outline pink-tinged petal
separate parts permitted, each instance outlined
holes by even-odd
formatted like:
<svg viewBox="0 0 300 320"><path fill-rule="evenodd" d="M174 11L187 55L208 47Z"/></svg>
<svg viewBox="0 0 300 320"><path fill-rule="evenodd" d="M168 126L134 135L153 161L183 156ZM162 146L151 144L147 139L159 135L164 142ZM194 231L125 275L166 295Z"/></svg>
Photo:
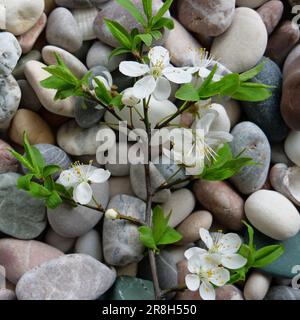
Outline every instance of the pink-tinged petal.
<svg viewBox="0 0 300 320"><path fill-rule="evenodd" d="M208 279L210 282L219 287L224 286L230 279L230 272L226 269L222 267L218 267L213 269L209 272Z"/></svg>
<svg viewBox="0 0 300 320"><path fill-rule="evenodd" d="M178 84L189 83L192 81L192 75L188 72L180 68L176 68L171 66L166 68L163 71L163 75L170 81Z"/></svg>
<svg viewBox="0 0 300 320"><path fill-rule="evenodd" d="M184 252L184 255L186 259L190 259L193 255L197 255L197 254L199 255L205 253L207 253L207 251L198 247L194 247L189 249Z"/></svg>
<svg viewBox="0 0 300 320"><path fill-rule="evenodd" d="M167 67L170 63L170 58L169 51L163 47L161 46L155 46L157 47L153 47L149 52L148 56L150 60L151 66L159 66L162 68L163 68Z"/></svg>
<svg viewBox="0 0 300 320"><path fill-rule="evenodd" d="M91 174L87 177L89 181L93 182L94 183L102 183L106 181L110 178L111 173L107 170L101 169L95 169L95 170L91 172Z"/></svg>
<svg viewBox="0 0 300 320"><path fill-rule="evenodd" d="M200 283L200 279L198 275L193 274L189 274L185 276L185 281L187 288L191 291L195 291L199 289Z"/></svg>
<svg viewBox="0 0 300 320"><path fill-rule="evenodd" d="M242 256L238 254L230 254L226 255L223 255L221 260L221 264L225 267L233 270L241 268L246 265L247 261L247 259Z"/></svg>
<svg viewBox="0 0 300 320"><path fill-rule="evenodd" d="M143 99L150 96L154 91L156 87L156 82L153 76L149 75L150 76L145 76L145 77L136 82L133 88L133 93L135 97L139 99Z"/></svg>
<svg viewBox="0 0 300 320"><path fill-rule="evenodd" d="M75 187L73 192L74 200L79 203L83 205L85 205L89 204L92 199L93 192L89 184L85 182L83 182L76 187Z"/></svg>
<svg viewBox="0 0 300 320"><path fill-rule="evenodd" d="M208 249L211 249L213 246L213 240L211 236L210 235L209 231L203 228L200 228L199 233L201 239L205 244Z"/></svg>
<svg viewBox="0 0 300 320"><path fill-rule="evenodd" d="M154 98L160 101L168 99L171 93L171 86L168 80L164 78L159 78L157 81L155 91L153 92Z"/></svg>
<svg viewBox="0 0 300 320"><path fill-rule="evenodd" d="M132 61L124 61L120 63L119 67L119 71L123 74L130 77L138 77L144 75L150 71L149 67L147 65Z"/></svg>
<svg viewBox="0 0 300 320"><path fill-rule="evenodd" d="M200 296L203 300L215 300L216 298L216 296L214 288L210 283L206 281L202 281L201 285L199 290Z"/></svg>

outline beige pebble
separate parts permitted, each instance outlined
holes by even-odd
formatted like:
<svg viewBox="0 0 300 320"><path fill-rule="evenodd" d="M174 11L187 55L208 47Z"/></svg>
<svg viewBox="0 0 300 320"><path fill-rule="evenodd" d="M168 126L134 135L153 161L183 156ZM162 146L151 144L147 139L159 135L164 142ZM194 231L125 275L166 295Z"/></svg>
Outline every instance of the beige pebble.
<svg viewBox="0 0 300 320"><path fill-rule="evenodd" d="M263 273L258 271L255 271L251 273L251 274L248 278L245 284L244 291L244 296L246 300L263 300L269 289L271 282L272 278L269 276Z"/></svg>
<svg viewBox="0 0 300 320"><path fill-rule="evenodd" d="M134 193L132 189L129 176L125 177L112 177L109 179L110 193L110 198L112 198L116 195L123 194L130 195L134 196Z"/></svg>

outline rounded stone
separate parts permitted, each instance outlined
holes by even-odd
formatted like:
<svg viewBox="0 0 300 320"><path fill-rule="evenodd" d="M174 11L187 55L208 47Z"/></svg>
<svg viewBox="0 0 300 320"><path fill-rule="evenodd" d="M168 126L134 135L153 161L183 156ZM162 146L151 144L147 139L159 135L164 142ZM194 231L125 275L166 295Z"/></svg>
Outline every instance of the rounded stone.
<svg viewBox="0 0 300 320"><path fill-rule="evenodd" d="M94 20L98 14L98 10L95 8L81 8L83 9L78 9L72 10L73 17L74 17L77 23L79 29L81 33L83 41L86 41L95 39L96 37L94 30Z"/></svg>
<svg viewBox="0 0 300 320"><path fill-rule="evenodd" d="M43 88L40 84L41 81L46 79L50 77L50 74L46 71L42 69L46 67L46 65L42 63L37 61L31 60L26 63L24 71L27 80L35 92L40 101L45 108L49 111L53 113L68 117L73 117L74 115L75 97L70 97L64 100L53 101L56 93L56 90L49 89Z"/></svg>
<svg viewBox="0 0 300 320"><path fill-rule="evenodd" d="M30 270L36 266L46 261L57 258L63 254L62 252L44 243L38 241L30 240L2 239L0 241L0 264L5 268L6 272L6 278L13 283L16 284L23 274Z"/></svg>
<svg viewBox="0 0 300 320"><path fill-rule="evenodd" d="M27 62L32 60L37 61L41 61L42 57L41 58L41 53L37 50L33 50L28 53L22 56L21 57L18 62L18 63L14 69L12 74L13 74L14 77L19 80L21 79L25 79L25 73L24 75L25 66Z"/></svg>
<svg viewBox="0 0 300 320"><path fill-rule="evenodd" d="M264 190L259 190L252 194L245 202L245 212L248 219L255 228L266 235L277 240L284 240L292 237L296 235L300 229L300 218L299 213L295 206L285 197L276 191Z"/></svg>
<svg viewBox="0 0 300 320"><path fill-rule="evenodd" d="M73 247L75 243L76 239L74 238L69 238L63 237L59 235L51 228L49 228L45 236L45 242L51 246L65 253L69 252Z"/></svg>
<svg viewBox="0 0 300 320"><path fill-rule="evenodd" d="M223 102L223 105L225 109L230 120L230 122L231 128L237 124L239 121L240 123L241 113L241 109L240 105L237 101L232 99L228 99L228 100Z"/></svg>
<svg viewBox="0 0 300 320"><path fill-rule="evenodd" d="M285 141L284 148L286 154L291 161L297 165L300 166L300 132L298 131L291 131Z"/></svg>
<svg viewBox="0 0 300 320"><path fill-rule="evenodd" d="M256 8L260 6L269 0L237 0L236 3L238 6L245 7Z"/></svg>
<svg viewBox="0 0 300 320"><path fill-rule="evenodd" d="M245 284L244 291L244 296L246 300L263 300L267 293L269 289L271 282L271 277L263 273L258 271L255 271L250 274Z"/></svg>
<svg viewBox="0 0 300 320"><path fill-rule="evenodd" d="M256 124L263 130L270 142L280 142L288 135L288 129L282 118L280 110L280 106L282 82L282 76L280 68L271 60L264 57L260 62L264 64L263 69L256 77L250 81L254 83L261 83L272 86L271 91L272 95L269 99L259 102L243 102L242 105L248 120Z"/></svg>
<svg viewBox="0 0 300 320"><path fill-rule="evenodd" d="M130 166L128 158L128 149L132 145L128 145L127 142L119 142L115 144L115 145L110 151L109 163L105 164L105 166L106 170L110 171L112 176L128 176L130 173Z"/></svg>
<svg viewBox="0 0 300 320"><path fill-rule="evenodd" d="M72 254L63 256L59 258L51 260L40 265L25 273L19 281L16 288L16 293L19 300L95 300L107 291L111 287L115 280L116 276L115 270L109 268L105 265L90 256L82 254Z"/></svg>
<svg viewBox="0 0 300 320"><path fill-rule="evenodd" d="M168 225L174 228L177 226L190 215L193 210L195 206L195 198L192 192L188 189L182 188L182 189L174 191L171 195L170 199L161 206L167 216L171 211L171 215L169 220Z"/></svg>
<svg viewBox="0 0 300 320"><path fill-rule="evenodd" d="M82 36L77 23L75 19L70 11L64 8L60 7L53 10L49 16L46 31L46 38L48 43L62 48L72 53L79 49L82 45Z"/></svg>
<svg viewBox="0 0 300 320"><path fill-rule="evenodd" d="M15 238L27 240L28 239L34 239L42 233L46 226L45 208L44 201L32 197L26 192L17 188L17 180L22 176L16 173L5 173L0 175L0 231Z"/></svg>
<svg viewBox="0 0 300 320"><path fill-rule="evenodd" d="M8 149L9 149L12 147L9 145L4 141L0 139L0 174L8 172L16 172L18 168L19 164L18 162L12 155L9 151Z"/></svg>
<svg viewBox="0 0 300 320"><path fill-rule="evenodd" d="M257 12L248 8L242 7L235 10L233 21L231 25L226 32L214 39L211 50L211 54L220 62L233 72L243 72L255 66L262 57L266 49L268 37L266 28L261 18Z"/></svg>
<svg viewBox="0 0 300 320"><path fill-rule="evenodd" d="M283 77L285 78L289 77L287 76L292 73L300 67L300 45L297 45L297 47L296 45L292 51L291 50L285 61L283 67Z"/></svg>
<svg viewBox="0 0 300 320"><path fill-rule="evenodd" d="M215 182L200 180L194 184L193 189L195 195L198 200L208 211L212 213L213 217L223 225L231 230L239 231L243 228L242 220L245 219L244 210L244 202L242 198L225 182L219 181Z"/></svg>
<svg viewBox="0 0 300 320"><path fill-rule="evenodd" d="M86 254L91 256L97 260L102 261L103 258L102 251L101 239L99 234L96 230L92 229L87 233L81 236L76 240L75 247L75 252L78 253Z"/></svg>
<svg viewBox="0 0 300 320"><path fill-rule="evenodd" d="M0 77L0 132L3 128L5 131L9 126L11 121L18 109L21 98L21 91L15 78L11 74L7 77Z"/></svg>
<svg viewBox="0 0 300 320"><path fill-rule="evenodd" d="M1 32L0 35L0 76L4 76L5 77L11 74L17 63L22 53L22 50L18 41L13 34L12 34L8 32Z"/></svg>
<svg viewBox="0 0 300 320"><path fill-rule="evenodd" d="M265 24L268 34L270 35L278 24L283 14L284 6L282 2L277 0L270 0L272 1L268 1L259 8L257 10L258 14L260 15L262 19Z"/></svg>
<svg viewBox="0 0 300 320"><path fill-rule="evenodd" d="M244 300L243 294L240 289L235 286L231 285L225 285L216 289L216 300L229 300L227 301L236 300Z"/></svg>
<svg viewBox="0 0 300 320"><path fill-rule="evenodd" d="M88 71L84 64L72 54L65 50L55 46L45 46L42 50L42 55L44 62L50 65L56 64L55 54L58 54L74 74L76 76L81 79Z"/></svg>
<svg viewBox="0 0 300 320"><path fill-rule="evenodd" d="M178 3L178 13L179 21L188 29L196 33L199 31L209 36L217 36L225 32L228 28L232 22L234 14L235 4L234 0L183 0Z"/></svg>
<svg viewBox="0 0 300 320"><path fill-rule="evenodd" d="M56 4L60 6L71 8L88 8L92 6L100 7L101 5L102 4L108 1L109 0L55 0Z"/></svg>
<svg viewBox="0 0 300 320"><path fill-rule="evenodd" d="M22 107L23 108L31 110L36 112L40 110L41 106L42 106L39 100L34 91L30 85L27 80L17 80L18 84L21 90L21 99L20 104Z"/></svg>
<svg viewBox="0 0 300 320"><path fill-rule="evenodd" d="M175 243L179 245L184 244L188 244L196 241L200 239L200 235L199 232L200 228L204 228L208 230L209 230L212 224L213 218L210 212L204 210L200 210L195 212L191 214L178 226L177 226L176 230L181 234L182 238L179 242Z"/></svg>
<svg viewBox="0 0 300 320"><path fill-rule="evenodd" d="M265 300L300 300L300 293L299 289L294 289L290 287L286 286L272 286L269 291L266 297L265 296Z"/></svg>
<svg viewBox="0 0 300 320"><path fill-rule="evenodd" d="M116 266L124 266L135 262L139 262L143 257L144 246L140 240L140 234L136 225L124 220L111 220L104 217L103 230L103 251L104 259L108 264ZM132 196L122 195L115 195L110 201L106 209L114 209L122 215L130 216L144 222L146 213L146 204L141 200Z"/></svg>
<svg viewBox="0 0 300 320"><path fill-rule="evenodd" d="M230 180L238 190L240 192L244 194L250 194L260 189L265 184L268 174L271 156L271 148L266 136L260 128L251 122L241 122L233 128L231 133L234 137L230 145L233 155L237 155L244 150L243 157L250 157L255 162L259 164L257 165L243 167L241 171L230 179Z"/></svg>
<svg viewBox="0 0 300 320"><path fill-rule="evenodd" d="M19 109L16 113L11 124L9 132L9 136L11 140L20 145L23 145L23 133L26 132L29 140L31 144L37 144L41 143L50 144L55 144L55 137L47 123L36 113L30 110L24 109Z"/></svg>
<svg viewBox="0 0 300 320"><path fill-rule="evenodd" d="M28 0L10 0L5 2L5 7L6 9L5 13L6 21L6 25L5 29L15 35L20 35L24 33L33 27L36 23L42 14L44 9L44 0L34 0L36 1Z"/></svg>
<svg viewBox="0 0 300 320"><path fill-rule="evenodd" d="M130 178L128 177L112 177L109 179L110 191L110 196L112 199L115 195L126 194L124 195L134 196L134 193L131 186Z"/></svg>
<svg viewBox="0 0 300 320"><path fill-rule="evenodd" d="M9 289L4 288L0 288L0 300L4 301L5 300L16 300L16 296L14 292L15 291L13 291Z"/></svg>
<svg viewBox="0 0 300 320"><path fill-rule="evenodd" d="M292 161L288 159L287 155L285 153L284 148L284 144L282 143L278 143L280 144L272 144L271 149L271 161L273 164L282 163L287 165L292 166L294 165Z"/></svg>

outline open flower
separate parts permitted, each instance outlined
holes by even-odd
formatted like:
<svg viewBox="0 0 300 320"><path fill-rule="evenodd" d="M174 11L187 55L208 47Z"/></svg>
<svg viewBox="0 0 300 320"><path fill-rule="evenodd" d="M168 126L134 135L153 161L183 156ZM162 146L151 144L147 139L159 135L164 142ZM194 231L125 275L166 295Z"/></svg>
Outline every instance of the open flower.
<svg viewBox="0 0 300 320"><path fill-rule="evenodd" d="M195 255L199 254L208 253L212 254L216 257L216 261L220 264L229 269L238 269L242 267L247 263L247 259L237 253L242 243L241 238L237 234L233 233L224 234L221 232L215 233L211 235L206 229L200 228L199 232L202 240L205 244L209 251L199 248L192 248L188 249L185 253L185 258L189 259Z"/></svg>
<svg viewBox="0 0 300 320"><path fill-rule="evenodd" d="M171 86L169 81L179 84L187 83L191 82L192 78L191 73L186 71L181 68L175 68L170 63L170 56L168 50L160 46L152 48L149 52L148 55L150 61L149 65L131 61L122 61L119 67L120 72L127 76L136 77L145 76L136 82L133 88L133 93L136 98L143 99L153 94L157 100L164 100L168 99L171 93Z"/></svg>
<svg viewBox="0 0 300 320"><path fill-rule="evenodd" d="M230 274L228 270L222 267L218 267L218 256L211 254L206 253L202 254L196 254L191 257L188 261L188 269L191 274L186 275L185 280L187 288L192 291L195 291L199 289L199 292L202 299L207 300L215 300L215 290L213 285L219 287L223 286L228 282L230 278Z"/></svg>
<svg viewBox="0 0 300 320"><path fill-rule="evenodd" d="M110 172L106 170L97 168L91 165L85 165L76 163L71 167L73 168L63 171L57 181L57 183L61 184L67 188L73 188L73 200L83 205L89 204L91 201L93 196L93 192L90 183L102 183L108 180L110 176Z"/></svg>

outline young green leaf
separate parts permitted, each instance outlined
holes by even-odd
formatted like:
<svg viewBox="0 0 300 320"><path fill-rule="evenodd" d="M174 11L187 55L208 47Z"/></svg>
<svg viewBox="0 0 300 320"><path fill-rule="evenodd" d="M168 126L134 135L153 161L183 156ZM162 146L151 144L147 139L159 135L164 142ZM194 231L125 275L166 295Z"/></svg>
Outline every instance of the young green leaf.
<svg viewBox="0 0 300 320"><path fill-rule="evenodd" d="M148 20L149 21L152 17L152 0L142 0L144 12Z"/></svg>
<svg viewBox="0 0 300 320"><path fill-rule="evenodd" d="M152 43L152 38L151 34L139 34L135 36L134 41L134 45L136 48L136 43L137 45L138 41L140 41L144 42L148 47L150 47Z"/></svg>
<svg viewBox="0 0 300 320"><path fill-rule="evenodd" d="M34 175L32 174L29 174L22 176L18 178L17 185L18 189L28 190L27 191L30 189L30 183Z"/></svg>
<svg viewBox="0 0 300 320"><path fill-rule="evenodd" d="M249 247L251 250L255 250L254 243L254 230L251 226L251 225L247 223L247 222L243 220L242 223L247 227L248 239L248 243Z"/></svg>
<svg viewBox="0 0 300 320"><path fill-rule="evenodd" d="M148 227L144 226L142 226L138 228L138 230L140 234L140 239L144 245L146 247L155 251L159 250L158 249L156 246L152 231L152 229Z"/></svg>
<svg viewBox="0 0 300 320"><path fill-rule="evenodd" d="M153 236L156 244L158 242L166 230L168 226L169 216L167 217L165 217L163 209L159 206L156 206L153 210Z"/></svg>
<svg viewBox="0 0 300 320"><path fill-rule="evenodd" d="M130 50L129 49L120 47L121 48L117 48L113 50L112 51L109 56L109 60L110 59L114 56L117 56L123 54L129 53L132 51Z"/></svg>
<svg viewBox="0 0 300 320"><path fill-rule="evenodd" d="M40 162L41 158L36 156L39 152L33 149L29 142L26 132L24 132L23 135L23 143L26 154L26 156L28 160L37 174L40 174L41 172L41 164Z"/></svg>
<svg viewBox="0 0 300 320"><path fill-rule="evenodd" d="M197 102L200 100L199 95L197 91L191 83L181 86L180 88L176 93L176 95L175 95L177 99L185 101L190 101Z"/></svg>
<svg viewBox="0 0 300 320"><path fill-rule="evenodd" d="M154 30L160 30L165 27L166 28L170 30L174 29L174 23L173 19L164 17L163 17L159 19L152 28Z"/></svg>
<svg viewBox="0 0 300 320"><path fill-rule="evenodd" d="M240 74L240 81L244 82L249 80L253 78L257 75L262 71L264 67L264 63L260 63L260 64L253 68L245 72Z"/></svg>
<svg viewBox="0 0 300 320"><path fill-rule="evenodd" d="M46 188L40 184L35 182L31 182L29 186L29 191L32 196L39 198L46 198L50 196L51 194L51 192Z"/></svg>
<svg viewBox="0 0 300 320"><path fill-rule="evenodd" d="M105 23L107 27L112 34L121 45L122 46L128 49L131 49L131 37L127 30L121 25L118 22L107 19L105 19Z"/></svg>
<svg viewBox="0 0 300 320"><path fill-rule="evenodd" d="M110 105L116 107L120 110L121 110L125 107L124 106L122 102L122 96L123 95L119 94L113 98L110 102Z"/></svg>
<svg viewBox="0 0 300 320"><path fill-rule="evenodd" d="M152 25L155 25L158 21L159 20L162 18L169 9L171 6L173 2L173 0L166 0L157 13L153 18L152 21Z"/></svg>
<svg viewBox="0 0 300 320"><path fill-rule="evenodd" d="M162 33L161 32L157 30L155 30L151 31L151 33L152 37L156 40L160 40L158 39L162 38Z"/></svg>
<svg viewBox="0 0 300 320"><path fill-rule="evenodd" d="M60 166L56 165L48 165L43 168L43 177L47 177L56 173L60 171L61 170Z"/></svg>
<svg viewBox="0 0 300 320"><path fill-rule="evenodd" d="M261 268L266 266L270 264L279 258L284 252L284 246L281 244L277 245L273 245L264 247L259 250L255 253L255 261L253 265L254 268Z"/></svg>
<svg viewBox="0 0 300 320"><path fill-rule="evenodd" d="M266 100L272 96L272 92L263 86L257 87L259 86L253 87L246 85L248 84L242 83L240 87L231 97L236 100L243 101L253 102L257 102Z"/></svg>
<svg viewBox="0 0 300 320"><path fill-rule="evenodd" d="M182 238L181 234L174 229L168 226L165 231L156 244L159 245L163 245L172 244L177 242L181 240Z"/></svg>
<svg viewBox="0 0 300 320"><path fill-rule="evenodd" d="M46 206L51 209L55 209L56 208L63 202L61 198L57 192L55 191L53 191L50 196L46 199Z"/></svg>
<svg viewBox="0 0 300 320"><path fill-rule="evenodd" d="M110 92L108 92L108 91L104 85L98 78L94 78L95 83L96 81L97 87L95 87L95 92L97 96L97 97L102 103L106 104L110 104L110 103L112 99Z"/></svg>
<svg viewBox="0 0 300 320"><path fill-rule="evenodd" d="M14 150L13 149L9 149L10 153L24 166L32 172L33 170L34 172L34 170L33 166L29 160Z"/></svg>
<svg viewBox="0 0 300 320"><path fill-rule="evenodd" d="M147 24L142 14L133 3L129 0L116 0L116 2L128 11L136 20L138 22L143 26L146 27L147 25Z"/></svg>

